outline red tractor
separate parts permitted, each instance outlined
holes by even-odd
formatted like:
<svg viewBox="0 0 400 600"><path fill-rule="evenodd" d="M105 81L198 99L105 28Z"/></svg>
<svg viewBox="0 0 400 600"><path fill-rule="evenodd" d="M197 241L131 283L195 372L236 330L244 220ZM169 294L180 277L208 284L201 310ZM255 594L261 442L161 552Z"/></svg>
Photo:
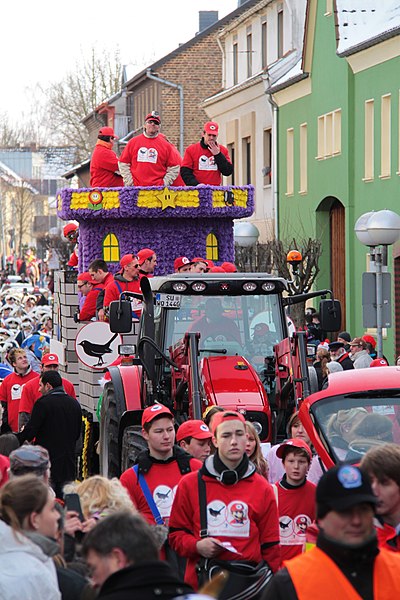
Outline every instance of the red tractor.
<svg viewBox="0 0 400 600"><path fill-rule="evenodd" d="M261 273L188 273L141 279L143 308L135 359L132 347L121 347L122 365L109 368L111 379L105 386L101 411L100 434L100 470L106 477L117 476L132 464L145 443L141 435L141 415L144 408L156 402L167 405L174 413L178 424L189 418L200 419L207 406L214 405L241 412L256 428L262 441L274 441L273 412L282 415L302 397L308 394L305 333L289 335L285 306L330 293L326 291L287 297L287 283L284 279ZM131 304L127 294L110 305L110 327L113 332L130 333L132 325ZM321 325L330 332L340 328L340 304L332 299L320 301Z"/></svg>

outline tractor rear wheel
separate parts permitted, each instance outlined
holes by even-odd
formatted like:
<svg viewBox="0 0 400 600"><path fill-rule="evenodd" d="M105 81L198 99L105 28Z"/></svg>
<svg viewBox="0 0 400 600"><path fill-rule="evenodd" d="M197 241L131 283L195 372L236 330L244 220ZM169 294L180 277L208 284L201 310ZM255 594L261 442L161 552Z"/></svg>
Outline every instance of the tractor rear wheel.
<svg viewBox="0 0 400 600"><path fill-rule="evenodd" d="M100 434L100 471L103 476L108 478L119 477L121 473L120 467L118 443L118 421L117 410L114 386L112 382L107 382L103 392L103 399L101 409Z"/></svg>
<svg viewBox="0 0 400 600"><path fill-rule="evenodd" d="M148 447L147 444L142 435L141 426L129 426L124 429L122 441L121 470L123 472L131 467L135 464L137 457L142 451Z"/></svg>

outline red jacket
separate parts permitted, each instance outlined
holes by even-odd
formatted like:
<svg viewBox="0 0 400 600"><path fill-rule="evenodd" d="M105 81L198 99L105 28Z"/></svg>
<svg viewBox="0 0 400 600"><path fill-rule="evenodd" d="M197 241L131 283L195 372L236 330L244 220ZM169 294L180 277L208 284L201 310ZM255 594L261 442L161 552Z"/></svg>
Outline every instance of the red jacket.
<svg viewBox="0 0 400 600"><path fill-rule="evenodd" d="M10 462L8 457L5 456L0 454L0 488L7 482L9 478L8 475L8 470L10 466Z"/></svg>
<svg viewBox="0 0 400 600"><path fill-rule="evenodd" d="M95 317L96 317L96 308L97 298L100 292L105 287L101 284L96 284L88 293L85 298L84 302L81 309L79 313L79 321L88 321Z"/></svg>
<svg viewBox="0 0 400 600"><path fill-rule="evenodd" d="M130 165L130 169L135 186L163 186L166 173L168 168L179 166L180 162L177 156L177 151L169 141L164 136L160 135L154 138L149 138L142 134L130 140L121 155L120 161Z"/></svg>
<svg viewBox="0 0 400 600"><path fill-rule="evenodd" d="M114 279L107 285L105 289L104 302L104 307L108 307L111 302L119 299L121 293L127 291L135 292L141 294L139 279L136 279L132 281L128 281L124 279L121 275L116 275Z"/></svg>
<svg viewBox="0 0 400 600"><path fill-rule="evenodd" d="M7 376L3 381L0 387L0 401L6 404L7 412L7 417L6 421L11 429L14 433L18 432L18 420L19 406L23 388L25 384L31 380L40 378L37 372L30 370L24 375L20 375L15 372ZM4 424L4 414L3 416L3 426Z"/></svg>
<svg viewBox="0 0 400 600"><path fill-rule="evenodd" d="M207 509L207 521L209 536L228 542L241 554L237 555L225 550L218 555L218 560L226 561L238 559L257 563L264 559L273 571L277 571L280 565L279 530L277 508L273 490L270 484L260 475L256 473L253 465L249 465L247 473L235 485L224 485L214 476L203 474L206 487ZM198 585L195 567L200 557L195 546L200 539L200 517L197 473L189 473L178 483L169 523L170 531L169 540L172 548L180 555L187 558L185 581L197 589ZM214 457L208 457L205 462L206 472L211 472Z"/></svg>
<svg viewBox="0 0 400 600"><path fill-rule="evenodd" d="M183 171L187 168L191 170L194 177L197 181L199 183L216 186L220 186L222 179L222 174L212 153L208 148L204 148L199 141L198 143L191 145L186 149L182 164ZM219 145L220 151L223 156L231 166L231 162L228 151L225 146ZM189 183L187 185L192 185L195 182Z"/></svg>
<svg viewBox="0 0 400 600"><path fill-rule="evenodd" d="M91 187L120 187L124 186L122 176L115 173L119 170L117 156L112 149L112 143L106 142L98 139L92 155L90 165L90 175L91 173L90 184Z"/></svg>
<svg viewBox="0 0 400 600"><path fill-rule="evenodd" d="M39 390L39 380L33 379L24 385L19 405L19 413L26 413L31 414L33 407L36 402L42 395ZM62 378L62 385L66 393L67 394L75 399L76 399L76 394L74 386L71 382L64 378Z"/></svg>
<svg viewBox="0 0 400 600"><path fill-rule="evenodd" d="M400 552L400 540L395 528L388 524L384 523L376 522L375 524L379 547L382 548L382 547L393 552Z"/></svg>

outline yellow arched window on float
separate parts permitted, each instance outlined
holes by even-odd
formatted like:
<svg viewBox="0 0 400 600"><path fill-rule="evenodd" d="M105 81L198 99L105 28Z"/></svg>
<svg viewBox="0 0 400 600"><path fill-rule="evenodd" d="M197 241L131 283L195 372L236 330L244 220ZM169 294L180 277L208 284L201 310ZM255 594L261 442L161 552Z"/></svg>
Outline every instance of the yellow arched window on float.
<svg viewBox="0 0 400 600"><path fill-rule="evenodd" d="M112 233L108 233L103 240L103 260L107 262L119 262L120 258L120 254L119 243L117 236Z"/></svg>
<svg viewBox="0 0 400 600"><path fill-rule="evenodd" d="M218 242L216 235L214 233L210 233L207 235L206 242L206 259L207 259L214 261L219 260Z"/></svg>

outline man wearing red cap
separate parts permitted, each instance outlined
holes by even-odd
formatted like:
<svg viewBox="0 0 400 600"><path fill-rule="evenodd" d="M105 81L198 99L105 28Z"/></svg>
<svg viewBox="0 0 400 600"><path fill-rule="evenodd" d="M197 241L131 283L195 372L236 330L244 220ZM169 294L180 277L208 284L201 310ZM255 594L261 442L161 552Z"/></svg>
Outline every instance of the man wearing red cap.
<svg viewBox="0 0 400 600"><path fill-rule="evenodd" d="M123 151L119 160L119 168L126 186L169 186L178 178L180 167L178 160L179 152L160 132L161 119L157 111L153 111L146 116L143 133L131 139Z"/></svg>
<svg viewBox="0 0 400 600"><path fill-rule="evenodd" d="M217 140L218 134L218 124L215 122L208 122L204 124L203 136L199 142L191 145L186 149L181 168L181 175L186 185L191 186L206 185L221 186L222 176L230 176L233 171L233 166L226 147L218 144Z"/></svg>
<svg viewBox="0 0 400 600"><path fill-rule="evenodd" d="M145 248L139 251L137 255L140 268L140 275L144 275L150 277L154 275L154 271L157 264L157 258L156 254L153 249Z"/></svg>
<svg viewBox="0 0 400 600"><path fill-rule="evenodd" d="M122 256L120 263L121 271L115 275L113 280L108 284L105 290L103 309L107 311L109 306L112 301L119 300L121 293L129 291L132 292L141 293L139 281L139 264L137 256L130 254ZM139 301L132 300L132 301L136 305Z"/></svg>
<svg viewBox="0 0 400 600"><path fill-rule="evenodd" d="M124 185L122 177L119 172L118 167L118 158L112 148L114 141L118 139L114 132L113 128L109 127L102 127L99 131L98 138L91 158L90 167L90 175L91 173L90 184L91 187L121 187Z"/></svg>
<svg viewBox="0 0 400 600"><path fill-rule="evenodd" d="M207 425L201 420L190 419L181 424L176 434L176 440L179 446L192 456L203 462L210 455L211 449L211 441L212 435Z"/></svg>
<svg viewBox="0 0 400 600"><path fill-rule="evenodd" d="M34 405L41 396L39 388L39 378L28 381L23 388L19 408L18 420L19 430L28 422ZM59 360L57 355L53 353L48 353L43 355L41 362L41 372L52 371L58 371L59 367ZM62 386L66 394L76 399L76 394L74 386L70 381L62 377Z"/></svg>
<svg viewBox="0 0 400 600"><path fill-rule="evenodd" d="M96 317L96 304L98 295L103 288L102 284L96 284L89 272L85 272L78 275L77 282L78 291L85 297L85 299L78 316L79 321L89 321Z"/></svg>
<svg viewBox="0 0 400 600"><path fill-rule="evenodd" d="M102 259L95 259L89 264L88 271L92 278L96 283L96 287L101 287L102 289L99 293L97 298L96 305L97 314L100 321L104 321L104 311L103 307L104 299L105 288L114 280L113 274L108 271L108 266L106 262Z"/></svg>
<svg viewBox="0 0 400 600"><path fill-rule="evenodd" d="M178 446L174 446L175 434L173 413L165 406L160 404L155 404L143 410L142 419L142 434L149 448L139 454L135 466L125 471L120 478L121 483L126 487L133 502L137 509L150 524L168 526L169 518L177 484L185 474L198 470L202 464L199 460L193 458ZM146 485L150 494L150 505L146 498ZM155 510L151 505L151 500L155 503Z"/></svg>
<svg viewBox="0 0 400 600"><path fill-rule="evenodd" d="M170 542L172 547L178 554L187 558L185 580L197 590L196 565L201 558L210 559L218 557L219 563L238 560L255 564L265 561L274 573L280 566L279 532L277 508L272 487L262 476L256 473L255 467L249 460L245 451L247 441L244 416L236 412L226 411L215 414L212 423L212 441L217 450L215 454L206 459L200 471L201 478L205 485L206 523L200 523L199 477L197 473L189 474L179 482L170 518ZM232 546L233 552L225 548Z"/></svg>
<svg viewBox="0 0 400 600"><path fill-rule="evenodd" d="M78 243L77 245L79 234L79 226L75 223L67 223L63 229L63 234L66 239L71 243L75 243L74 250L70 256L68 261L67 266L73 269L78 266Z"/></svg>
<svg viewBox="0 0 400 600"><path fill-rule="evenodd" d="M191 271L192 264L190 260L185 256L181 256L183 257L177 257L174 262L174 272L177 273L182 273Z"/></svg>
<svg viewBox="0 0 400 600"><path fill-rule="evenodd" d="M192 259L191 264L191 271L197 273L206 273L209 269L209 264L207 260L200 257L196 257Z"/></svg>

